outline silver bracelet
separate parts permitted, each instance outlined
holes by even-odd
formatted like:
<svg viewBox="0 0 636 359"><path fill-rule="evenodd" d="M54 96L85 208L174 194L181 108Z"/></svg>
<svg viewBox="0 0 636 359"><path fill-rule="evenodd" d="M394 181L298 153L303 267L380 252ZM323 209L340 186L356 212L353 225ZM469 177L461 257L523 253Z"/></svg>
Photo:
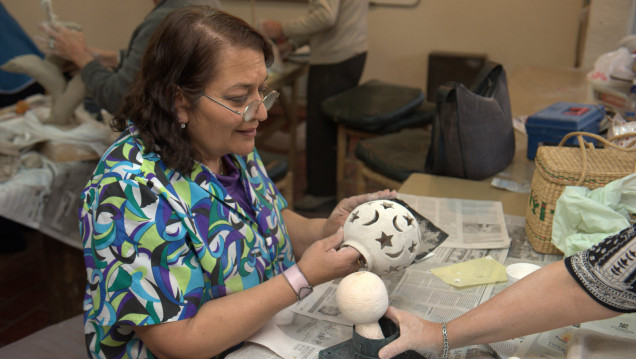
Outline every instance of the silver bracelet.
<svg viewBox="0 0 636 359"><path fill-rule="evenodd" d="M446 322L442 322L442 327L443 343L442 354L441 359L448 359L449 349L449 345L447 331L447 324Z"/></svg>

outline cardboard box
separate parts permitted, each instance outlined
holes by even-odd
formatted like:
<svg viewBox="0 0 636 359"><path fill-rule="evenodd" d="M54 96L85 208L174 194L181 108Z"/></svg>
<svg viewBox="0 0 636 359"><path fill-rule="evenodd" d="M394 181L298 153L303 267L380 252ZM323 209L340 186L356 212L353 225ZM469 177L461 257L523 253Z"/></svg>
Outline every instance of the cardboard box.
<svg viewBox="0 0 636 359"><path fill-rule="evenodd" d="M598 134L600 122L603 119L602 106L598 108L595 105L566 102L558 102L528 117L526 124L526 131L528 135L527 156L530 159L534 159L538 146L544 144L550 144L554 145L558 144L565 135L571 132L580 131L588 132ZM567 141L573 144L578 143L576 138L572 138Z"/></svg>

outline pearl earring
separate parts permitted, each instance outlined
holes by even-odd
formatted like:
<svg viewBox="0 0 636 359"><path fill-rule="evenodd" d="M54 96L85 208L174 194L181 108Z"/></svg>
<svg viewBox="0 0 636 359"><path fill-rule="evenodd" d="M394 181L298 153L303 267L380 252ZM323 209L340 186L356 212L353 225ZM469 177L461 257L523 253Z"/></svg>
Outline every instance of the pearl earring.
<svg viewBox="0 0 636 359"><path fill-rule="evenodd" d="M185 129L186 128L186 124L185 123L181 123L180 127L182 128L180 129Z"/></svg>

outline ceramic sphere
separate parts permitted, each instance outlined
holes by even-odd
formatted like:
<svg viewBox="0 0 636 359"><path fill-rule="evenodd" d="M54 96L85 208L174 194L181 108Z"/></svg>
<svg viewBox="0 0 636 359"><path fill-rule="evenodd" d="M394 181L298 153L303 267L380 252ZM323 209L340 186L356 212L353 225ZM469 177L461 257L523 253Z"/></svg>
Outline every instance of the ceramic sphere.
<svg viewBox="0 0 636 359"><path fill-rule="evenodd" d="M344 225L344 238L343 245L350 246L359 251L364 259L368 270L381 276L391 272L401 270L411 264L417 255L420 243L420 231L418 223L410 211L400 204L389 200L376 200L361 204L350 213Z"/></svg>
<svg viewBox="0 0 636 359"><path fill-rule="evenodd" d="M388 308L388 295L386 287L381 278L375 274L367 271L361 271L350 274L341 280L336 291L336 300L338 304L338 308L345 318L356 324L361 324L374 323L381 318Z"/></svg>

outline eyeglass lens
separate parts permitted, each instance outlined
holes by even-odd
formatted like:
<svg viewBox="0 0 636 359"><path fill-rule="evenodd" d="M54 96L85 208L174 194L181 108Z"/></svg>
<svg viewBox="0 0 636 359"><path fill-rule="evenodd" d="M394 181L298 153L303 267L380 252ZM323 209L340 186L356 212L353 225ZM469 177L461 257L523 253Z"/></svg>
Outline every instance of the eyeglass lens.
<svg viewBox="0 0 636 359"><path fill-rule="evenodd" d="M246 109L243 118L246 121L250 121L256 113L262 101L255 101L250 103ZM277 97L275 92L271 92L263 98L262 103L266 110L271 109Z"/></svg>

